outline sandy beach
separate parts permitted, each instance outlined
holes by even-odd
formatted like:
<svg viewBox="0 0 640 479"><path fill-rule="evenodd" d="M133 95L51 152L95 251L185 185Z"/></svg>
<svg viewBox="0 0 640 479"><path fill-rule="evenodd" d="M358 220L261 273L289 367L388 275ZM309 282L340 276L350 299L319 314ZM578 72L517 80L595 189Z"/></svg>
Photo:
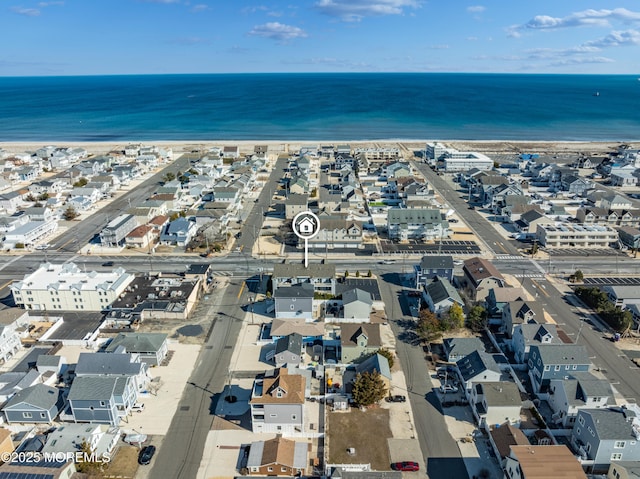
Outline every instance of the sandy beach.
<svg viewBox="0 0 640 479"><path fill-rule="evenodd" d="M91 154L103 154L113 151L123 150L126 145L133 143L138 143L149 146L153 145L172 148L175 155L196 150L205 150L216 146L220 147L238 145L242 153L252 153L254 145L268 145L271 152L297 151L302 145L331 144L350 144L352 148L383 147L399 147L404 150L421 150L427 142L437 141L461 151L476 151L486 153L506 154L510 153L517 154L522 152L533 153L541 153L584 154L595 155L614 151L622 143L613 141L607 142L508 141L494 140L477 141L457 140L424 140L389 139L385 140L361 141L307 141L301 140L287 141L235 140L188 141L142 141L120 142L63 142L53 143L57 147L80 147L85 149ZM51 142L1 142L0 147L12 154L28 151L33 151L43 146L52 145Z"/></svg>

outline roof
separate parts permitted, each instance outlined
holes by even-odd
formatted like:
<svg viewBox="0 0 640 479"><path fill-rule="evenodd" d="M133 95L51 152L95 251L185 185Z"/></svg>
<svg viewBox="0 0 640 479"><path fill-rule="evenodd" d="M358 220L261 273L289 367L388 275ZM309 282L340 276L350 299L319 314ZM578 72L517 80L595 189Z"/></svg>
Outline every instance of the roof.
<svg viewBox="0 0 640 479"><path fill-rule="evenodd" d="M543 446L524 445L520 446L511 446L511 456L518 460L522 473L522 477L529 479L547 479L551 477L561 479L586 479L586 475L577 459L565 445L547 445Z"/></svg>
<svg viewBox="0 0 640 479"><path fill-rule="evenodd" d="M503 303L519 300L523 300L529 297L524 288L520 287L507 287L505 288L492 288L491 291L493 291L493 296L497 303Z"/></svg>
<svg viewBox="0 0 640 479"><path fill-rule="evenodd" d="M557 327L555 324L520 324L515 327L520 328L522 335L526 343L531 342L540 342L545 335L549 334L552 336L551 343L544 343L547 344L562 344L565 342L558 336Z"/></svg>
<svg viewBox="0 0 640 479"><path fill-rule="evenodd" d="M7 409L14 408L23 409L23 407L17 407L22 404L27 404L36 408L47 410L51 409L59 400L62 393L62 391L56 388L42 384L36 384L17 392L5 405L3 409Z"/></svg>
<svg viewBox="0 0 640 479"><path fill-rule="evenodd" d="M303 283L299 284L295 284L291 286L282 286L278 287L274 294L274 298L313 298L314 294L314 288L313 284L307 283Z"/></svg>
<svg viewBox="0 0 640 479"><path fill-rule="evenodd" d="M143 369L144 363L133 360L138 358L131 354L95 353L80 353L78 361L75 370L76 376L89 375L125 375L130 376L139 374Z"/></svg>
<svg viewBox="0 0 640 479"><path fill-rule="evenodd" d="M308 264L308 267L301 263L278 263L274 265L273 276L275 278L299 278L297 277L307 278L311 277L318 278L335 278L335 264L328 264L312 263Z"/></svg>
<svg viewBox="0 0 640 479"><path fill-rule="evenodd" d="M517 386L514 382L506 381L500 381L496 382L486 382L476 385L481 388L488 407L501 407L516 406L520 407L522 403L520 392Z"/></svg>
<svg viewBox="0 0 640 479"><path fill-rule="evenodd" d="M307 443L297 442L279 436L273 439L265 441L258 441L251 443L249 454L247 461L247 467L257 467L275 464L301 469L305 469L307 464L307 456L308 448Z"/></svg>
<svg viewBox="0 0 640 479"><path fill-rule="evenodd" d="M388 210L388 221L390 224L403 223L422 224L445 223L442 219L442 215L439 210L435 209L393 208Z"/></svg>
<svg viewBox="0 0 640 479"><path fill-rule="evenodd" d="M276 376L266 377L262 380L261 395L256 395L250 400L251 404L304 404L305 400L305 377L297 374L292 375L284 368L275 369ZM278 389L284 392L282 397L277 396Z"/></svg>
<svg viewBox="0 0 640 479"><path fill-rule="evenodd" d="M463 357L475 351L485 351L484 343L478 337L473 337L469 338L446 338L442 341L444 346L449 355L455 355L461 357Z"/></svg>
<svg viewBox="0 0 640 479"><path fill-rule="evenodd" d="M450 298L459 304L464 304L458 292L446 278L436 277L430 283L426 285L425 289L427 293L431 298L434 304L437 304L445 299Z"/></svg>
<svg viewBox="0 0 640 479"><path fill-rule="evenodd" d="M356 365L355 369L357 374L362 374L366 372L371 373L375 370L375 371L379 372L381 376L391 380L391 374L388 359L380 354L376 353L368 358L362 362Z"/></svg>
<svg viewBox="0 0 640 479"><path fill-rule="evenodd" d="M636 416L634 412L622 407L615 407L606 409L583 409L579 410L578 414L586 414L591 416L596 433L600 440L629 440L638 441L632 429L632 421Z"/></svg>
<svg viewBox="0 0 640 479"><path fill-rule="evenodd" d="M355 288L346 291L342 293L342 298L343 304L349 304L357 301L362 302L370 306L374 303L370 293L359 288Z"/></svg>
<svg viewBox="0 0 640 479"><path fill-rule="evenodd" d="M127 235L128 238L141 238L145 236L151 231L153 231L153 226L149 225L140 225L135 228L129 233Z"/></svg>
<svg viewBox="0 0 640 479"><path fill-rule="evenodd" d="M420 264L420 268L423 270L434 269L454 269L453 257L449 255L427 255L422 257Z"/></svg>
<svg viewBox="0 0 640 479"><path fill-rule="evenodd" d="M519 429L518 429L507 422L496 427L491 427L490 433L502 459L509 454L511 445L531 445L525 434Z"/></svg>
<svg viewBox="0 0 640 479"><path fill-rule="evenodd" d="M573 344L543 344L539 345L531 345L531 353L535 349L537 349L544 365L580 364L585 365L590 365L591 363L585 346Z"/></svg>
<svg viewBox="0 0 640 479"><path fill-rule="evenodd" d="M531 223L531 222L544 217L545 215L538 211L534 209L532 209L522 214L520 218L521 220L526 222L527 223Z"/></svg>
<svg viewBox="0 0 640 479"><path fill-rule="evenodd" d="M68 400L110 400L114 395L118 395L124 392L129 381L129 377L82 376L74 379L69 392Z"/></svg>
<svg viewBox="0 0 640 479"><path fill-rule="evenodd" d="M288 196L286 203L288 205L305 205L306 207L308 200L308 195L304 194L295 194L293 193Z"/></svg>
<svg viewBox="0 0 640 479"><path fill-rule="evenodd" d="M640 236L640 229L630 226L623 226L619 228L617 228L619 232L621 232L631 236Z"/></svg>
<svg viewBox="0 0 640 479"><path fill-rule="evenodd" d="M324 323L320 322L312 322L310 323L306 322L304 318L284 319L277 319L277 318L272 321L271 330L271 337L277 337L284 336L296 332L300 334L304 337L311 337L322 336L324 333Z"/></svg>
<svg viewBox="0 0 640 479"><path fill-rule="evenodd" d="M112 352L118 347L123 345L128 353L141 353L156 352L160 350L167 339L167 335L162 333L120 333L114 338L110 342L105 349L106 352Z"/></svg>
<svg viewBox="0 0 640 479"><path fill-rule="evenodd" d="M357 341L360 336L364 334L367 338L367 347L381 347L382 345L380 330L380 325L367 323L360 324L356 323L340 323L340 334L342 347L353 347L357 346Z"/></svg>
<svg viewBox="0 0 640 479"><path fill-rule="evenodd" d="M469 381L485 371L491 371L501 373L500 369L493 356L483 351L475 351L456 362L464 381Z"/></svg>
<svg viewBox="0 0 640 479"><path fill-rule="evenodd" d="M484 258L475 257L464 261L464 268L468 274L475 282L477 284L484 279L494 277L503 280L505 279L492 263Z"/></svg>
<svg viewBox="0 0 640 479"><path fill-rule="evenodd" d="M544 311L540 303L533 301L526 301L519 300L507 302L510 310L512 323L517 324L515 323L523 322L525 315L530 312L533 313L536 322L545 322Z"/></svg>
<svg viewBox="0 0 640 479"><path fill-rule="evenodd" d="M276 341L276 346L275 353L278 354L287 351L294 353L299 355L302 350L302 336L297 333L291 333L286 336L282 337Z"/></svg>
<svg viewBox="0 0 640 479"><path fill-rule="evenodd" d="M164 225L168 220L169 222L169 217L165 215L159 215L154 217L147 223L153 225L160 226Z"/></svg>
<svg viewBox="0 0 640 479"><path fill-rule="evenodd" d="M605 286L603 289L608 293L612 294L618 299L640 299L640 289L636 286L613 285L611 286Z"/></svg>

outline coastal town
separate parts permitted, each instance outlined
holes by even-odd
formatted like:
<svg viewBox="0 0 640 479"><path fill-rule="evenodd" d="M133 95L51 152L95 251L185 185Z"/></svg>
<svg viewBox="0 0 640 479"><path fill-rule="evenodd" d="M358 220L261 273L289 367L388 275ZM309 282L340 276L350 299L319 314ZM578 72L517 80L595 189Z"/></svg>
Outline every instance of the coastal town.
<svg viewBox="0 0 640 479"><path fill-rule="evenodd" d="M350 479L455 478L511 479L633 477L640 474L640 227L640 149L631 144L595 143L384 141L343 143L160 143L40 145L0 144L0 478L159 478L320 477Z"/></svg>

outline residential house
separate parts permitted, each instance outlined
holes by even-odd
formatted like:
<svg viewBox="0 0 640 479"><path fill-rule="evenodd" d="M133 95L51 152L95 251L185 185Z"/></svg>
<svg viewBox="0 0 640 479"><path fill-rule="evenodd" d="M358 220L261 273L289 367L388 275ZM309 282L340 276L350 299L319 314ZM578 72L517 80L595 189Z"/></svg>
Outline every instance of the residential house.
<svg viewBox="0 0 640 479"><path fill-rule="evenodd" d="M239 146L237 145L233 145L235 146L224 146L222 152L222 157L225 159L238 159L240 156Z"/></svg>
<svg viewBox="0 0 640 479"><path fill-rule="evenodd" d="M279 434L276 438L265 441L256 441L251 443L246 465L250 476L284 476L288 477L305 475L308 462L308 444L305 442L297 442L283 438Z"/></svg>
<svg viewBox="0 0 640 479"><path fill-rule="evenodd" d="M640 461L640 427L636 422L636 414L623 406L604 409L580 409L577 414L577 418L574 424L570 440L571 444L575 449L582 460L587 461L593 473L606 472L613 461Z"/></svg>
<svg viewBox="0 0 640 479"><path fill-rule="evenodd" d="M300 365L302 361L303 347L302 336L297 333L293 333L276 340L274 355L273 357L275 362L276 368L296 366L296 367Z"/></svg>
<svg viewBox="0 0 640 479"><path fill-rule="evenodd" d="M321 217L319 232L312 238L308 240L308 247L322 250L347 249L357 249L362 247L363 231L363 226L359 223L345 218L329 217Z"/></svg>
<svg viewBox="0 0 640 479"><path fill-rule="evenodd" d="M599 225L582 225L574 224L572 225L559 223L555 225L547 224L538 224L536 234L536 236L540 244L548 248L607 248L618 241L618 232L609 226Z"/></svg>
<svg viewBox="0 0 640 479"><path fill-rule="evenodd" d="M505 474L505 479L547 479L552 478L575 479L588 479L577 459L565 445L536 446L532 445L511 446L511 453L506 457L504 466Z"/></svg>
<svg viewBox="0 0 640 479"><path fill-rule="evenodd" d="M548 403L553 412L552 419L556 424L561 424L564 428L573 427L579 409L596 409L605 408L609 405L615 405L615 400L611 385L608 380L597 378L588 372L573 373L567 378L554 379L550 381Z"/></svg>
<svg viewBox="0 0 640 479"><path fill-rule="evenodd" d="M519 220L515 222L516 229L522 234L526 235L528 237L534 237L537 231L538 224L555 224L555 222L538 210L532 209L521 215Z"/></svg>
<svg viewBox="0 0 640 479"><path fill-rule="evenodd" d="M562 190L567 192L578 196L582 196L585 192L593 187L593 183L585 178L571 174L567 175L563 174L561 180L561 186Z"/></svg>
<svg viewBox="0 0 640 479"><path fill-rule="evenodd" d="M162 244L182 246L186 246L196 232L197 228L196 223L181 217L167 224L160 236L160 241Z"/></svg>
<svg viewBox="0 0 640 479"><path fill-rule="evenodd" d="M111 221L104 227L100 233L100 239L102 246L115 247L121 246L124 244L126 236L138 226L138 224L134 216L130 214L124 214L117 217Z"/></svg>
<svg viewBox="0 0 640 479"><path fill-rule="evenodd" d="M73 459L57 461L50 461L43 458L36 458L36 454L29 455L30 461L14 461L6 463L0 467L0 477L8 479L20 478L39 479L72 479L78 477L75 463ZM20 452L27 453L37 453L41 449L31 450L23 450ZM33 439L41 437L36 435Z"/></svg>
<svg viewBox="0 0 640 479"><path fill-rule="evenodd" d="M505 461L506 457L509 455L511 446L522 445L530 445L530 442L523 432L519 428L512 426L509 422L505 422L496 426L490 425L489 429L490 442L501 466L504 470Z"/></svg>
<svg viewBox="0 0 640 479"><path fill-rule="evenodd" d="M630 172L611 172L610 178L611 186L616 187L635 187L638 183L638 177Z"/></svg>
<svg viewBox="0 0 640 479"><path fill-rule="evenodd" d="M536 323L541 324L546 323L544 315L544 311L539 303L534 301L523 301L521 300L508 302L502 311L502 328L509 338L512 338L516 324L527 324Z"/></svg>
<svg viewBox="0 0 640 479"><path fill-rule="evenodd" d="M47 435L47 441L42 450L41 453L57 454L76 453L81 452L82 445L86 444L91 452L100 458L110 455L113 456L114 450L118 442L121 438L121 432L119 428L112 428L107 425L65 424L59 426Z"/></svg>
<svg viewBox="0 0 640 479"><path fill-rule="evenodd" d="M15 191L11 192L7 192L0 195L0 210L4 210L7 214L13 214L23 203L22 195Z"/></svg>
<svg viewBox="0 0 640 479"><path fill-rule="evenodd" d="M407 177L411 176L411 168L409 164L400 162L395 162L383 167L382 175L388 178L400 178Z"/></svg>
<svg viewBox="0 0 640 479"><path fill-rule="evenodd" d="M602 291L606 293L609 300L616 306L623 308L623 309L630 304L636 303L640 303L640 289L636 286L612 285L614 286L603 286Z"/></svg>
<svg viewBox="0 0 640 479"><path fill-rule="evenodd" d="M370 293L359 288L355 288L342 292L343 317L342 321L347 322L354 322L356 323L369 322L373 301Z"/></svg>
<svg viewBox="0 0 640 479"><path fill-rule="evenodd" d="M146 389L150 380L148 373L148 364L140 361L140 357L136 354L132 353L127 353L123 347L115 349L113 353L80 353L75 369L75 377L97 376L116 377L128 377L132 379L132 384L138 392Z"/></svg>
<svg viewBox="0 0 640 479"><path fill-rule="evenodd" d="M492 355L482 351L474 351L463 358L455 361L466 390L469 392L473 384L484 382L496 382L502 380L502 373L498 364Z"/></svg>
<svg viewBox="0 0 640 479"><path fill-rule="evenodd" d="M60 389L42 384L37 384L18 391L7 402L2 409L8 424L17 423L42 423L51 424L63 409L65 404L64 397Z"/></svg>
<svg viewBox="0 0 640 479"><path fill-rule="evenodd" d="M635 479L640 477L640 461L612 461L607 474L606 479Z"/></svg>
<svg viewBox="0 0 640 479"><path fill-rule="evenodd" d="M386 357L378 353L375 353L363 361L354 365L347 367L343 375L344 388L346 393L350 395L352 390L353 385L358 375L366 373L370 374L379 373L385 389L389 392L391 383L391 375L389 363Z"/></svg>
<svg viewBox="0 0 640 479"><path fill-rule="evenodd" d="M21 244L27 248L31 248L54 233L57 229L58 225L56 221L50 220L52 221L30 221L4 234L4 246L7 248L14 248L16 245Z"/></svg>
<svg viewBox="0 0 640 479"><path fill-rule="evenodd" d="M449 225L448 221L442 219L442 215L438 209L418 209L414 208L408 209L393 208L388 211L387 218L387 228L389 239L398 239L404 241L410 239L431 240L445 238L449 236Z"/></svg>
<svg viewBox="0 0 640 479"><path fill-rule="evenodd" d="M217 202L230 205L234 204L238 201L239 193L238 188L232 186L226 187L221 186L217 186L212 189L213 193L214 200Z"/></svg>
<svg viewBox="0 0 640 479"><path fill-rule="evenodd" d="M454 264L452 255L428 255L422 257L420 264L414 266L415 278L415 288L418 289L430 283L433 278L437 277L446 278L449 282L453 281Z"/></svg>
<svg viewBox="0 0 640 479"><path fill-rule="evenodd" d="M502 311L508 302L522 300L528 298L527 292L521 287L510 288L508 287L491 288L486 298L485 305L489 317L498 317L502 318Z"/></svg>
<svg viewBox="0 0 640 479"><path fill-rule="evenodd" d="M629 199L622 196L618 194L609 194L604 196L600 199L599 206L606 209L613 210L627 210L633 208L633 203Z"/></svg>
<svg viewBox="0 0 640 479"><path fill-rule="evenodd" d="M0 426L0 455L13 453L15 448L13 442L12 438L12 434L10 430ZM1 457L7 457L5 456L0 456Z"/></svg>
<svg viewBox="0 0 640 479"><path fill-rule="evenodd" d="M340 323L340 330L341 356L341 363L348 364L374 353L382 347L382 342L380 332L380 325L367 323L363 324L345 323Z"/></svg>
<svg viewBox="0 0 640 479"><path fill-rule="evenodd" d="M538 345L531 345L528 360L529 373L534 391L537 393L547 393L551 379L565 378L576 372L588 372L590 368L591 364L586 348L582 345L570 344L542 344Z"/></svg>
<svg viewBox="0 0 640 479"><path fill-rule="evenodd" d="M477 337L472 337L468 338L445 338L443 341L443 347L448 362L456 362L476 351L485 351L485 346L481 339Z"/></svg>
<svg viewBox="0 0 640 479"><path fill-rule="evenodd" d="M456 304L462 307L464 303L455 287L445 278L435 277L431 282L424 287L424 292L423 297L430 311L434 312L439 316L444 313L448 312L451 307Z"/></svg>
<svg viewBox="0 0 640 479"><path fill-rule="evenodd" d="M107 424L117 426L122 418L127 416L137 398L137 393L132 378L128 376L82 376L74 379L69 392L68 400L75 422L83 422Z"/></svg>
<svg viewBox="0 0 640 479"><path fill-rule="evenodd" d="M290 194L285 204L285 217L287 220L291 220L300 213L308 210L308 195L304 195Z"/></svg>
<svg viewBox="0 0 640 479"><path fill-rule="evenodd" d="M287 435L291 435L304 432L304 413L306 378L302 375L290 374L286 368L278 368L262 377L255 380L250 401L252 428L253 433L275 433Z"/></svg>
<svg viewBox="0 0 640 479"><path fill-rule="evenodd" d="M513 196L521 197L523 193L521 186L515 183L511 184L501 184L491 188L484 192L483 205L489 208L496 213L500 212L502 208L506 205L506 198Z"/></svg>
<svg viewBox="0 0 640 479"><path fill-rule="evenodd" d="M309 184L308 180L305 176L301 175L297 176L291 178L288 184L288 189L289 193L297 194L302 195L309 193Z"/></svg>
<svg viewBox="0 0 640 479"><path fill-rule="evenodd" d="M491 262L483 258L475 257L464 261L463 270L464 277L463 284L470 289L472 299L476 301L481 301L485 299L492 288L500 288L505 287L506 283L504 278Z"/></svg>
<svg viewBox="0 0 640 479"><path fill-rule="evenodd" d="M544 324L532 323L527 320L527 322L521 322L514 325L513 330L511 345L515 361L520 364L527 363L531 345L548 344L564 344L564 341L560 338L555 324ZM535 315L530 320L536 320Z"/></svg>
<svg viewBox="0 0 640 479"><path fill-rule="evenodd" d="M153 246L158 236L156 231L153 226L147 224L138 226L128 233L124 239L126 247L144 249Z"/></svg>
<svg viewBox="0 0 640 479"><path fill-rule="evenodd" d="M315 292L336 295L335 264L326 264L312 263L305 267L305 265L298 263L278 263L274 265L272 280L272 287L274 295L279 287L303 283L309 283L313 285Z"/></svg>
<svg viewBox="0 0 640 479"><path fill-rule="evenodd" d="M473 384L470 393L470 404L476 420L481 428L491 425L498 425L502 422L506 421L511 425L519 425L522 405L522 401L520 391L515 383L510 381L499 381L495 382L480 382Z"/></svg>
<svg viewBox="0 0 640 479"><path fill-rule="evenodd" d="M619 236L620 242L626 247L633 250L637 250L640 249L640 229L634 227L626 226L617 229Z"/></svg>
<svg viewBox="0 0 640 479"><path fill-rule="evenodd" d="M138 355L140 361L145 363L149 366L157 366L161 364L168 354L168 350L167 335L162 333L120 333L108 343L105 349L106 353L114 353L119 348L124 348L124 351Z"/></svg>
<svg viewBox="0 0 640 479"><path fill-rule="evenodd" d="M4 363L15 355L16 352L20 350L22 346L20 338L16 332L14 325L0 325L0 363Z"/></svg>
<svg viewBox="0 0 640 479"><path fill-rule="evenodd" d="M48 222L56 220L54 212L50 208L46 207L30 207L23 210L26 216L28 216L29 220L33 222Z"/></svg>
<svg viewBox="0 0 640 479"><path fill-rule="evenodd" d="M313 310L314 288L312 284L306 283L300 283L289 286L281 286L276 289L273 295L275 302L275 318L303 318L307 321L313 321Z"/></svg>
<svg viewBox="0 0 640 479"><path fill-rule="evenodd" d="M16 305L22 306L27 309L51 311L55 310L70 311L74 310L101 311L105 309L122 294L134 278L133 274L127 273L121 268L116 268L110 271L100 272L84 272L74 263L57 264L44 263L36 270L26 275L22 281L16 281L10 286Z"/></svg>

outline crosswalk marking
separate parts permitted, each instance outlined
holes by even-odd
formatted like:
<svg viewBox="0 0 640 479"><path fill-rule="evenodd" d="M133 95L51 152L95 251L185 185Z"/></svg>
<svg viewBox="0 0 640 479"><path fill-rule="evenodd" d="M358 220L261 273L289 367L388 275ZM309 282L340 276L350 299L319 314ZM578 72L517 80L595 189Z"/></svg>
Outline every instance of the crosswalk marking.
<svg viewBox="0 0 640 479"><path fill-rule="evenodd" d="M517 278L524 278L522 277L529 278L544 278L545 276L544 274L536 273L527 273L523 274L521 273L517 273L512 275Z"/></svg>
<svg viewBox="0 0 640 479"><path fill-rule="evenodd" d="M520 260L525 259L523 256L519 255L496 255L495 259L500 260Z"/></svg>

